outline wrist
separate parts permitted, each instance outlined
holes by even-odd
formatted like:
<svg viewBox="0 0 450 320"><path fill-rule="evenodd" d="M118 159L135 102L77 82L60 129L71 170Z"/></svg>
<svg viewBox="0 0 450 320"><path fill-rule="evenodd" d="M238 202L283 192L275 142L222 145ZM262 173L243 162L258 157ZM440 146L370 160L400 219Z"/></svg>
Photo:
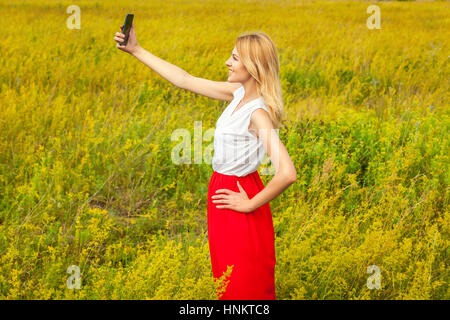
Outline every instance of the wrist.
<svg viewBox="0 0 450 320"><path fill-rule="evenodd" d="M258 208L255 202L254 202L253 198L251 199L249 199L249 212L253 212L254 211Z"/></svg>
<svg viewBox="0 0 450 320"><path fill-rule="evenodd" d="M133 51L130 51L130 53L131 55L136 57L139 52L140 52L142 48L138 45L137 45Z"/></svg>

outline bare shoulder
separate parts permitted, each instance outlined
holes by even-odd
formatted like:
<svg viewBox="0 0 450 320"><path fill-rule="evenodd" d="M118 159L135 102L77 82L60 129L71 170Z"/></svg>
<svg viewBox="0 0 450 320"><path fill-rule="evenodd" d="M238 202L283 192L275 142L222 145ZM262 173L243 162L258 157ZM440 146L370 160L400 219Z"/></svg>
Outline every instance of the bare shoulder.
<svg viewBox="0 0 450 320"><path fill-rule="evenodd" d="M257 137L260 137L260 133L261 133L263 129L266 133L274 129L273 125L268 112L265 109L261 108L257 108L252 112L248 129L251 133Z"/></svg>
<svg viewBox="0 0 450 320"><path fill-rule="evenodd" d="M250 121L253 128L258 129L266 128L271 129L273 128L272 122L269 114L265 109L261 108L256 108L252 113Z"/></svg>

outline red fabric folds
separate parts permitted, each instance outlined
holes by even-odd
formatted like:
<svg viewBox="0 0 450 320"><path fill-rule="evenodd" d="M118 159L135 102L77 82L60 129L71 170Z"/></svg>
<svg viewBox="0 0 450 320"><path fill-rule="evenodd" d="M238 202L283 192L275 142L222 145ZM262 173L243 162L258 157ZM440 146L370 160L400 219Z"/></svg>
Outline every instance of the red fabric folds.
<svg viewBox="0 0 450 320"><path fill-rule="evenodd" d="M274 272L276 260L275 255L273 220L269 203L264 205L249 213L238 212L233 210L215 208L220 203L213 203L211 197L216 194L217 189L228 189L239 193L238 180L250 199L265 188L257 170L243 177L231 175L226 175L213 171L208 188L207 211L209 248L211 257L212 270L214 278L220 278L230 265L234 266L225 293L218 299L223 300L276 300Z"/></svg>

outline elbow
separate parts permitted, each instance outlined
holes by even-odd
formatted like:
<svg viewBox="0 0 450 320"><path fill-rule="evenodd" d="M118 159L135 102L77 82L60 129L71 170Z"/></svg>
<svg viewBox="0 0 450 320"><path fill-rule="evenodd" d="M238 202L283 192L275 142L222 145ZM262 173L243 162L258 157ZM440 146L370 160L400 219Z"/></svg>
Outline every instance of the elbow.
<svg viewBox="0 0 450 320"><path fill-rule="evenodd" d="M190 74L185 71L184 71L178 79L178 80L173 82L173 84L177 87L181 89L187 89L187 88L186 84L190 75Z"/></svg>
<svg viewBox="0 0 450 320"><path fill-rule="evenodd" d="M295 170L288 176L289 184L292 184L296 182L297 174Z"/></svg>
<svg viewBox="0 0 450 320"><path fill-rule="evenodd" d="M282 175L284 179L288 184L289 185L293 184L296 180L297 174L294 168L293 170L291 170L282 174Z"/></svg>

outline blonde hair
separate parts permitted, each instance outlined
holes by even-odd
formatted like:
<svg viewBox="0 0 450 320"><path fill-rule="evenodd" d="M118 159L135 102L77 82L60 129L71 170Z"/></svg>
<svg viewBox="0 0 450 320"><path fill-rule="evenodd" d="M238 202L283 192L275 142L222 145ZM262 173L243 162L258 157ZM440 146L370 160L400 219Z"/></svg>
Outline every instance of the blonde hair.
<svg viewBox="0 0 450 320"><path fill-rule="evenodd" d="M260 30L255 32L247 32L239 35L236 41L236 48L242 62L250 74L256 81L258 95L262 97L266 106L268 107L271 120L275 128L280 128L283 115L283 103L281 87L279 77L279 71L280 67L277 49L270 37L265 33Z"/></svg>

